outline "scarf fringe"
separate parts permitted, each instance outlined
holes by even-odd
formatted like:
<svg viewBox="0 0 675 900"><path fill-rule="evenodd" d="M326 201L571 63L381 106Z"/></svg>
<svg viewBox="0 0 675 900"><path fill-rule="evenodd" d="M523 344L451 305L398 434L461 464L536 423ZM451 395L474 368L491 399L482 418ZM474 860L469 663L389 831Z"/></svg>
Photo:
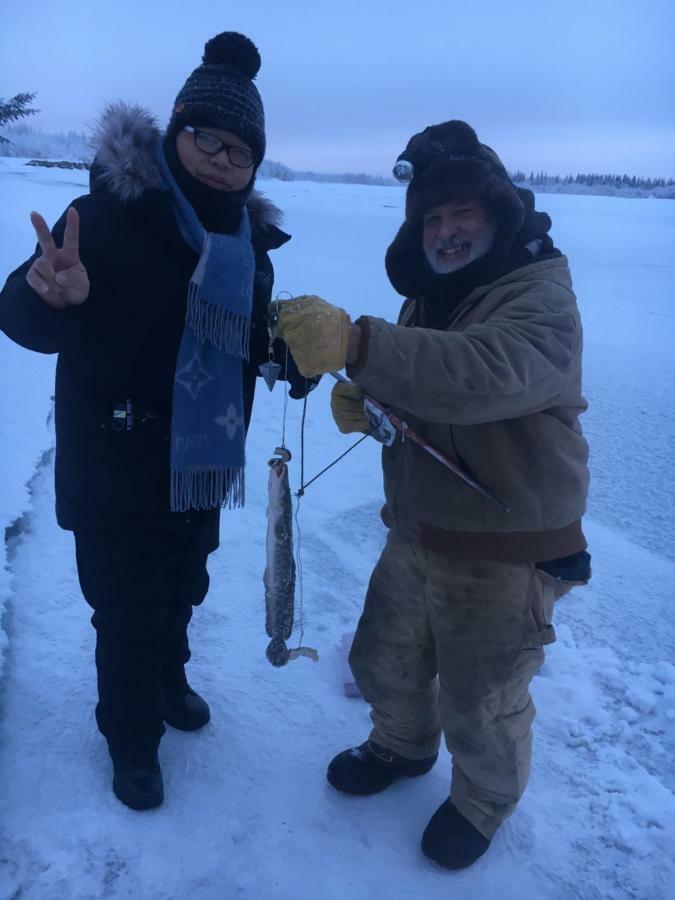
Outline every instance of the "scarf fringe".
<svg viewBox="0 0 675 900"><path fill-rule="evenodd" d="M197 282L191 281L188 290L187 324L201 343L209 342L218 349L236 357L248 360L251 323L250 316L234 312L222 306L208 302L199 296L200 286Z"/></svg>
<svg viewBox="0 0 675 900"><path fill-rule="evenodd" d="M181 471L176 469L171 472L171 512L179 512L226 507L230 509L244 507L245 495L244 467L235 468Z"/></svg>

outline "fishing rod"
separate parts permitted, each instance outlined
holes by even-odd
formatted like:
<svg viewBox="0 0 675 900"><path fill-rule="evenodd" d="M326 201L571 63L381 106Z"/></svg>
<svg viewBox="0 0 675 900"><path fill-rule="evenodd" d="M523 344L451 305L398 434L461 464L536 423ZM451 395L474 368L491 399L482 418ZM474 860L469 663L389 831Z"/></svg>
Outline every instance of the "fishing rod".
<svg viewBox="0 0 675 900"><path fill-rule="evenodd" d="M509 507L490 493L486 487L459 466L454 463L422 437L404 421L399 418L394 412L363 391L363 403L364 409L373 427L369 434L387 446L391 446L398 432L403 440L410 439L452 472L474 490L486 499L498 505L507 513L511 511ZM338 382L348 384L355 384L350 379L338 372L331 372L330 375Z"/></svg>
<svg viewBox="0 0 675 900"><path fill-rule="evenodd" d="M409 438L484 498L497 505L508 514L512 509L490 493L485 486L458 465L454 463L430 444L396 414L374 398L364 392L363 397L364 409L372 426L368 433L346 452L351 452L365 437L370 436L387 446L392 446L398 432L404 440ZM288 294L292 298L290 292L284 291L279 293L275 299L276 310L268 316L269 350L269 361L258 367L271 391L281 369L280 365L274 361L273 346L278 318L278 311L281 294ZM297 496L302 496L306 487L313 482L342 458L345 452L306 484L302 483ZM352 384L351 380L337 371L329 374L338 382Z"/></svg>

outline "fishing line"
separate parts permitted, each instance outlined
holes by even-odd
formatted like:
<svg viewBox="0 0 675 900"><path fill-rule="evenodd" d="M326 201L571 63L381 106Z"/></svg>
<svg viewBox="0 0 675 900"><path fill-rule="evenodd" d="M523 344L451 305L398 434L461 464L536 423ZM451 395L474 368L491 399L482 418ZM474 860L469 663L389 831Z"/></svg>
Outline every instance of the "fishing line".
<svg viewBox="0 0 675 900"><path fill-rule="evenodd" d="M299 645L301 645L304 637L304 605L303 574L301 557L302 533L299 517L300 502L305 493L305 489L336 464L364 440L371 435L374 429L370 429L348 449L305 484L304 479L305 449L305 428L308 396L307 381L305 379L305 392L303 404L300 433L300 477L301 487L295 492L296 500L295 519L297 536L296 549L296 569L298 577L300 600L299 606L300 616L300 632Z"/></svg>
<svg viewBox="0 0 675 900"><path fill-rule="evenodd" d="M299 605L299 614L300 633L298 647L302 645L304 634L304 589L303 572L301 556L302 534L299 518L300 502L304 492L303 484L304 478L304 442L308 392L308 384L306 379L300 432L300 475L301 487L296 493L296 503L295 518L297 538L296 547L296 568L298 580L300 598Z"/></svg>
<svg viewBox="0 0 675 900"><path fill-rule="evenodd" d="M297 539L295 543L295 564L300 597L299 608L299 619L300 633L297 650L301 647L304 635L304 591L303 572L301 556L302 534L299 519L300 498L302 494L299 490L296 494L297 500L295 514L295 518ZM289 350L287 344L285 348L284 383L284 399L282 421L282 447L285 447L285 440L288 400L288 370ZM300 456L301 476L301 485L304 477L304 433L307 403L307 391L305 390L301 427L301 452Z"/></svg>
<svg viewBox="0 0 675 900"><path fill-rule="evenodd" d="M302 532L299 519L300 499L304 492L302 488L296 493L297 500L295 512L295 519L297 539L294 547L296 573L300 596L299 611L299 619L300 633L297 650L301 648L304 635L304 591L303 572L301 555L302 539ZM288 379L289 349L286 343L285 348L284 373L284 395L282 421L281 447L287 449L285 444L289 389ZM304 435L307 405L307 380L305 380L305 393L303 407L300 438L301 442L300 464L301 470L300 476L301 486L304 479ZM278 314L279 297L283 293L288 293L292 299L290 292L280 292L275 299Z"/></svg>
<svg viewBox="0 0 675 900"><path fill-rule="evenodd" d="M300 461L301 465L300 470L300 478L301 486L298 492L298 499L302 496L304 492L303 486L304 482L305 439L305 428L308 394L308 382L305 378L305 386L300 434L301 454Z"/></svg>
<svg viewBox="0 0 675 900"><path fill-rule="evenodd" d="M372 435L374 429L371 429L366 432L351 446L306 483L302 483L302 477L301 480L301 487L296 493L297 498L304 495L305 489L308 487L326 472L340 461L363 441Z"/></svg>
<svg viewBox="0 0 675 900"><path fill-rule="evenodd" d="M286 420L287 416L288 398L288 364L289 354L288 345L285 345L285 360L284 369L286 376L284 382L284 399L282 421L282 433L281 446L285 447Z"/></svg>
<svg viewBox="0 0 675 900"><path fill-rule="evenodd" d="M300 429L300 488L295 492L296 500L296 505L294 517L297 537L294 550L295 566L297 578L296 582L299 587L299 626L300 634L296 650L306 649L301 647L304 636L304 583L302 559L302 529L300 523L300 503L307 487L313 483L335 465L373 433L374 428L370 429L359 438L355 443L323 469L305 484L305 432L308 401L308 389L309 383L306 378ZM284 394L282 420L281 448L286 449L286 431L289 389L288 377L289 349L287 343L285 347L284 384ZM273 361L271 346L274 335L273 326L270 326L270 361ZM278 316L279 293L275 299ZM276 375L268 385L271 389L276 379ZM261 371L267 379L268 374Z"/></svg>
<svg viewBox="0 0 675 900"><path fill-rule="evenodd" d="M298 642L298 648L302 645L304 634L304 596L303 573L301 557L302 533L299 521L299 515L300 497L297 495L295 518L297 534L296 551L296 569L298 578L299 592L300 598L299 607L300 617L299 615L300 634Z"/></svg>

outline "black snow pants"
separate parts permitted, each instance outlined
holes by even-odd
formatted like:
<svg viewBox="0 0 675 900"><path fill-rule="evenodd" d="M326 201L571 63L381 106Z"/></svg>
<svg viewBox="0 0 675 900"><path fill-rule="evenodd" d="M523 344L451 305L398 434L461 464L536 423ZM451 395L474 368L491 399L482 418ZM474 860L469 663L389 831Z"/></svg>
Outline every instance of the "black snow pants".
<svg viewBox="0 0 675 900"><path fill-rule="evenodd" d="M185 683L184 665L190 657L187 630L194 606L200 604L208 593L209 579L206 566L208 554L215 548L202 527L180 533L106 534L88 531L75 532L78 574L83 595L94 611L91 621L96 631L96 661L99 700L96 709L98 728L111 745L157 745L165 729L163 722L166 691Z"/></svg>

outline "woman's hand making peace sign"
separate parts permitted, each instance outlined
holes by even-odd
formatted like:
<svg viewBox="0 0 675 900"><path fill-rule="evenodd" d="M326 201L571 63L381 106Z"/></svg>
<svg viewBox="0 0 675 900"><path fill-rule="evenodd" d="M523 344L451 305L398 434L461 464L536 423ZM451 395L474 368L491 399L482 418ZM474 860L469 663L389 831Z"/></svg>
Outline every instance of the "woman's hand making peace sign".
<svg viewBox="0 0 675 900"><path fill-rule="evenodd" d="M70 207L67 212L62 248L58 249L43 216L35 212L31 212L31 219L42 253L34 262L26 275L26 281L45 303L55 309L62 309L84 303L89 295L90 285L87 272L79 257L79 215L74 208Z"/></svg>

